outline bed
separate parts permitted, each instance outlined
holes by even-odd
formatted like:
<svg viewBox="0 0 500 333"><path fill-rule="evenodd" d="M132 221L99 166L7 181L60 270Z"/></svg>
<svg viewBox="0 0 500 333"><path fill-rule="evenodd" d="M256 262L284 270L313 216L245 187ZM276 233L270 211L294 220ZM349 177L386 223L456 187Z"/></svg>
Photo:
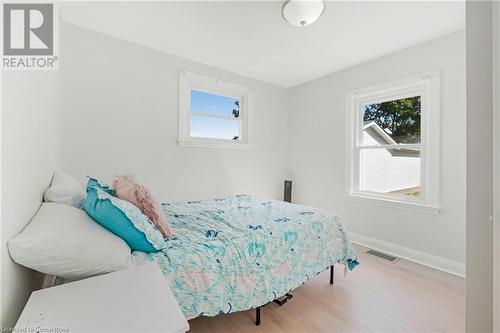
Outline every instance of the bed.
<svg viewBox="0 0 500 333"><path fill-rule="evenodd" d="M345 269L351 270L358 264L356 254L338 216L318 209L247 195L238 195L219 199L160 204L159 211L164 211L174 235L164 237L152 222L133 204L120 199L92 184L87 187L86 203L97 203L84 209L64 203L44 202L27 227L18 235L8 242L10 256L18 263L48 275L55 275L67 282L129 268L146 261L156 263L160 268L186 317L211 316L256 308L256 324L260 324L260 308L272 301L281 305L292 296L291 291L323 271L330 269L330 283L333 283L333 267L337 264L345 265ZM129 241L123 230L131 229L148 243L145 250ZM94 215L96 209L110 208L117 214ZM117 234L103 223L112 223L118 227ZM54 284L55 279L47 276L44 285L49 286Z"/></svg>
<svg viewBox="0 0 500 333"><path fill-rule="evenodd" d="M165 248L161 252L151 253L136 251L132 254L146 261L156 262L169 282L183 312L188 319L200 316L212 316L260 307L288 293L316 275L336 264L345 264L347 269L353 269L358 263L355 251L340 221L338 216L314 208L246 195L239 195L219 199L161 204L177 237L166 240Z"/></svg>

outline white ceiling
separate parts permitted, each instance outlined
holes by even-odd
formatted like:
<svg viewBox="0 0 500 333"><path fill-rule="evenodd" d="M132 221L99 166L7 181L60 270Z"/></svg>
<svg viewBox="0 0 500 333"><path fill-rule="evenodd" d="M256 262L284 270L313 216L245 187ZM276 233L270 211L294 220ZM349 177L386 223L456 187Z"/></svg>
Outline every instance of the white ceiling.
<svg viewBox="0 0 500 333"><path fill-rule="evenodd" d="M465 28L465 2L413 2L403 1L381 2L377 1L361 2L327 2L324 14L317 22L307 27L299 28L290 25L283 20L281 14L282 1L257 1L149 2L138 1L134 2L62 2L60 8L61 17L65 21L175 55L280 86L289 87L348 67Z"/></svg>

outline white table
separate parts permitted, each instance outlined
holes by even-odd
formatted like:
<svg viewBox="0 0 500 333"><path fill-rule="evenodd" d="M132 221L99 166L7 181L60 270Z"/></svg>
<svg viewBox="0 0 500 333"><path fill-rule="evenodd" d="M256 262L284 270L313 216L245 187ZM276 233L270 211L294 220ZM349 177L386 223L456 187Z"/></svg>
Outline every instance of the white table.
<svg viewBox="0 0 500 333"><path fill-rule="evenodd" d="M42 328L40 332L152 332L175 333L186 332L190 328L180 308L158 266L154 264L146 264L135 268L103 275L33 292L24 309L16 325L19 332L37 332L37 328Z"/></svg>

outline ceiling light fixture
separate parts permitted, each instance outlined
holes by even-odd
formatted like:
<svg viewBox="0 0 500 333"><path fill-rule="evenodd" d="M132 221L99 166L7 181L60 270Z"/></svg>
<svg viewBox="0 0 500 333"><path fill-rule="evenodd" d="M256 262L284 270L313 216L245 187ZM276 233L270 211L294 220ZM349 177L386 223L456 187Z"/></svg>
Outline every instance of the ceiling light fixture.
<svg viewBox="0 0 500 333"><path fill-rule="evenodd" d="M303 27L309 25L313 23L322 15L325 8L325 0L289 0L284 3L282 10L282 14L284 19L291 24L298 27Z"/></svg>

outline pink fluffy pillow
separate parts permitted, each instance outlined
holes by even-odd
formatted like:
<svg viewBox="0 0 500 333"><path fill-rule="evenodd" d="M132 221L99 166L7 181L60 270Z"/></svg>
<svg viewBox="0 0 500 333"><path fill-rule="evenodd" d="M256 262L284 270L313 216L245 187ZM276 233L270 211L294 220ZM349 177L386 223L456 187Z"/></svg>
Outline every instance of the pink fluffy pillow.
<svg viewBox="0 0 500 333"><path fill-rule="evenodd" d="M165 238L173 235L165 216L160 206L153 197L148 189L138 183L131 177L122 175L124 176L115 176L112 183L112 187L115 189L116 195L119 198L130 202L137 206L142 212L145 215L152 221Z"/></svg>

